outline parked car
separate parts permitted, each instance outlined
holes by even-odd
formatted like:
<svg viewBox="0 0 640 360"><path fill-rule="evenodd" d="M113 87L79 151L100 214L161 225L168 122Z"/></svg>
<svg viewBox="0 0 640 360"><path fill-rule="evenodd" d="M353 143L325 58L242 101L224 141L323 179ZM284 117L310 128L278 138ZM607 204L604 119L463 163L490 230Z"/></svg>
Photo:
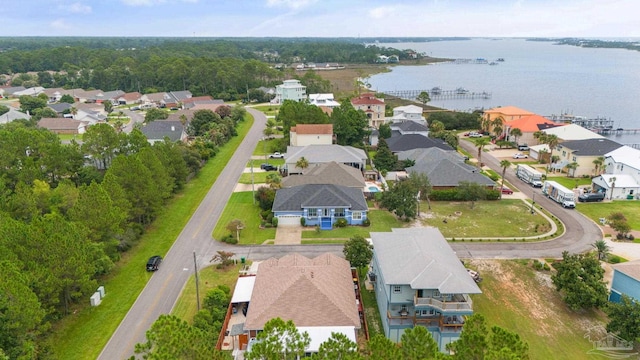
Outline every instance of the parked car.
<svg viewBox="0 0 640 360"><path fill-rule="evenodd" d="M162 261L162 257L158 255L157 255L150 257L146 265L146 270L149 271L157 271Z"/></svg>
<svg viewBox="0 0 640 360"><path fill-rule="evenodd" d="M284 155L279 152L275 152L275 153L269 155L269 158L284 158Z"/></svg>
<svg viewBox="0 0 640 360"><path fill-rule="evenodd" d="M513 190L510 189L506 187L501 187L501 192L502 194L506 194L508 195L513 194Z"/></svg>
<svg viewBox="0 0 640 360"><path fill-rule="evenodd" d="M133 106L135 107L131 107L130 110L133 111L138 111L142 109L138 106Z"/></svg>
<svg viewBox="0 0 640 360"><path fill-rule="evenodd" d="M521 151L529 151L529 148L527 144L519 144L518 146L518 150Z"/></svg>
<svg viewBox="0 0 640 360"><path fill-rule="evenodd" d="M264 163L260 165L260 167L261 169L267 171L273 171L277 170L277 167L273 165L266 163Z"/></svg>
<svg viewBox="0 0 640 360"><path fill-rule="evenodd" d="M579 196L578 199L581 202L599 202L604 200L605 194L603 193L586 193Z"/></svg>
<svg viewBox="0 0 640 360"><path fill-rule="evenodd" d="M523 159L528 158L528 155L521 153L517 153L513 155L513 159Z"/></svg>
<svg viewBox="0 0 640 360"><path fill-rule="evenodd" d="M469 135L469 137L474 138L478 138L483 137L483 135L477 132L470 132Z"/></svg>

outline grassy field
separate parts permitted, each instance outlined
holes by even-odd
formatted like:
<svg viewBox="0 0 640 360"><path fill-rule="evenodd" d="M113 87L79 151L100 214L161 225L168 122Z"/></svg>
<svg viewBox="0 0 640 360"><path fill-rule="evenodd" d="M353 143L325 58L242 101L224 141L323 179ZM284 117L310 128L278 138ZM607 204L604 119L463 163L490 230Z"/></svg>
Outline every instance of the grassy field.
<svg viewBox="0 0 640 360"><path fill-rule="evenodd" d="M245 224L245 228L240 233L240 244L261 244L266 240L271 239L275 239L275 228L260 229L260 209L258 205L253 203L252 192L237 192L232 194L231 198L225 207L224 211L214 230L213 235L214 239L219 239L228 234L229 232L226 228L227 224L235 219L239 219Z"/></svg>
<svg viewBox="0 0 640 360"><path fill-rule="evenodd" d="M273 145L276 141L276 139L269 139L265 140L260 140L255 149L253 153L253 155L259 155L272 154L274 151L275 145Z"/></svg>
<svg viewBox="0 0 640 360"><path fill-rule="evenodd" d="M577 313L569 310L551 283L550 272L538 272L527 266L525 261L474 260L468 263L469 267L479 270L484 280L479 284L483 294L473 296L474 311L484 315L489 326L496 325L517 333L529 344L529 354L531 359L577 360L590 359L597 359L597 355L588 355L587 351L592 350L592 345L584 336L592 326L604 326L606 317L602 312L596 311Z"/></svg>
<svg viewBox="0 0 640 360"><path fill-rule="evenodd" d="M270 171L272 172L254 172L253 175L253 183L255 184L262 183L266 183L266 178L268 174L277 174L277 172L276 172ZM252 182L252 174L250 173L243 173L240 177L238 182L244 184L251 184Z"/></svg>
<svg viewBox="0 0 640 360"><path fill-rule="evenodd" d="M370 210L368 214L371 222L371 227L352 226L348 226L344 228L335 228L331 230L323 230L319 232L312 230L302 232L302 239L311 239L315 238L322 239L348 239L356 235L360 235L364 237L369 237L369 232L384 232L389 231L393 228L399 228L408 225L406 223L396 219L396 216L385 210Z"/></svg>
<svg viewBox="0 0 640 360"><path fill-rule="evenodd" d="M275 105L265 104L264 105L252 106L252 108L253 108L264 113L268 116L273 116L277 115L279 109L279 105Z"/></svg>
<svg viewBox="0 0 640 360"><path fill-rule="evenodd" d="M215 265L199 270L199 294L201 306L208 291L213 289L220 285L227 285L231 290L232 295L242 265L238 264L222 270L216 269ZM186 284L171 313L192 324L193 318L197 311L197 306L195 280L195 276L192 275Z"/></svg>
<svg viewBox="0 0 640 360"><path fill-rule="evenodd" d="M239 145L253 123L252 118L239 125L238 136L222 147L217 156L209 161L197 176L189 182L181 193L174 197L143 236L137 245L124 254L109 277L99 282L105 286L107 296L99 307L81 306L73 310L73 314L66 317L54 325L51 341L53 353L59 358L70 359L95 359L99 354L152 275L143 270L149 256L157 254L165 255L171 246Z"/></svg>
<svg viewBox="0 0 640 360"><path fill-rule="evenodd" d="M640 231L640 202L634 201L618 200L620 201L607 202L577 203L576 209L597 223L599 223L599 218L605 218L614 212L621 212L625 215L632 230Z"/></svg>
<svg viewBox="0 0 640 360"><path fill-rule="evenodd" d="M577 187L575 186L590 186L591 184L591 179L589 178L573 178L565 177L561 176L561 177L550 176L546 178L548 180L557 182L562 185L568 188L569 189L573 189Z"/></svg>
<svg viewBox="0 0 640 360"><path fill-rule="evenodd" d="M466 202L432 202L432 209L427 218L422 220L423 224L438 227L445 237L450 238L477 237L512 237L517 238L540 235L550 230L550 224L540 215L531 216L529 206L520 200L502 200L500 201L482 201L476 202L474 209L470 209L470 204ZM422 211L426 211L427 205L424 201L421 205ZM462 215L457 216L456 211Z"/></svg>

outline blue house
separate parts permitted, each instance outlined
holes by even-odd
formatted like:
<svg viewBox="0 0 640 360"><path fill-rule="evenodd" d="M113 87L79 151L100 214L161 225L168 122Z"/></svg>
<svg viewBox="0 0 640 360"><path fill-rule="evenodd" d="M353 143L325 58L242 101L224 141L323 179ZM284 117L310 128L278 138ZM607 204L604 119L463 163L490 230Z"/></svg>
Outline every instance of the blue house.
<svg viewBox="0 0 640 360"><path fill-rule="evenodd" d="M361 225L367 217L368 207L362 189L330 184L309 184L280 189L276 193L272 209L273 213L278 219L278 225L300 225L301 218L305 218L305 224L309 226L319 225L323 230L330 229L338 219L343 218L351 225Z"/></svg>
<svg viewBox="0 0 640 360"><path fill-rule="evenodd" d="M431 334L441 350L445 353L447 344L459 339L466 317L473 314L472 300L469 294L479 294L481 291L437 228L404 228L394 229L390 232L371 233L374 251L369 277L374 285L385 336L395 342L400 342L404 330L423 325Z"/></svg>
<svg viewBox="0 0 640 360"><path fill-rule="evenodd" d="M619 302L623 294L626 295L640 302L640 260L636 260L618 264L612 266L614 270L609 301L615 302Z"/></svg>

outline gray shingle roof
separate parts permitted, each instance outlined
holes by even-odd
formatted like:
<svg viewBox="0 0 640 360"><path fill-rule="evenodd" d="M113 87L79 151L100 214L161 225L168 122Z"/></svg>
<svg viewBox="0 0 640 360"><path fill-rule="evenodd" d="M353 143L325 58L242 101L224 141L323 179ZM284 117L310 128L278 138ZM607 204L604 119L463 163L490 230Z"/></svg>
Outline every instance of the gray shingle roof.
<svg viewBox="0 0 640 360"><path fill-rule="evenodd" d="M141 130L149 140L161 140L167 137L173 142L180 140L182 135L184 131L184 127L180 121L162 120L157 120L146 124Z"/></svg>
<svg viewBox="0 0 640 360"><path fill-rule="evenodd" d="M374 248L374 256L378 264L386 285L410 285L412 289L438 289L441 293L450 294L477 294L481 292L443 236L437 228L405 228L401 229L392 229L392 232L372 232L371 236Z"/></svg>
<svg viewBox="0 0 640 360"><path fill-rule="evenodd" d="M310 164L317 163L327 163L333 161L341 163L365 163L367 156L364 151L350 146L330 145L310 145L306 146L288 146L285 156L285 162L294 164L303 156Z"/></svg>
<svg viewBox="0 0 640 360"><path fill-rule="evenodd" d="M565 147L573 151L577 156L603 156L606 154L623 146L622 144L606 138L600 138L596 139L592 139L578 140L566 141L559 144L559 147Z"/></svg>
<svg viewBox="0 0 640 360"><path fill-rule="evenodd" d="M304 208L313 207L319 208L326 207L332 207L345 208L358 211L363 211L369 209L363 194L362 189L337 185L313 184L308 184L294 187L279 189L276 193L272 209L274 211L300 211Z"/></svg>
<svg viewBox="0 0 640 360"><path fill-rule="evenodd" d="M409 131L416 132L418 131L427 132L429 131L428 127L415 121L410 120L397 123L392 123L389 125L393 128L396 128L403 131Z"/></svg>
<svg viewBox="0 0 640 360"><path fill-rule="evenodd" d="M495 186L495 182L478 172L476 167L462 163L452 161L449 159L438 159L440 160L417 162L415 166L406 169L408 173L415 172L426 174L433 187L458 186L460 182L464 181L473 183L477 183L484 186Z"/></svg>
<svg viewBox="0 0 640 360"><path fill-rule="evenodd" d="M404 151L397 153L398 159L403 160L410 159L415 161L416 163L426 161L431 161L443 159L445 158L450 160L456 162L464 163L464 157L458 153L454 150L446 150L435 147L431 148L421 148Z"/></svg>
<svg viewBox="0 0 640 360"><path fill-rule="evenodd" d="M59 103L55 104L52 104L46 105L57 113L61 113L66 110L70 109L73 105L72 104L64 103Z"/></svg>
<svg viewBox="0 0 640 360"><path fill-rule="evenodd" d="M428 137L418 134L405 134L407 135L393 136L386 140L389 147L392 152L397 152L420 148L428 148L435 147L446 150L453 150L453 148L441 139L428 138Z"/></svg>
<svg viewBox="0 0 640 360"><path fill-rule="evenodd" d="M282 187L286 188L309 184L332 184L358 188L362 189L365 185L364 178L360 170L350 166L334 162L330 162L306 169L303 175L293 175L285 177L282 181Z"/></svg>

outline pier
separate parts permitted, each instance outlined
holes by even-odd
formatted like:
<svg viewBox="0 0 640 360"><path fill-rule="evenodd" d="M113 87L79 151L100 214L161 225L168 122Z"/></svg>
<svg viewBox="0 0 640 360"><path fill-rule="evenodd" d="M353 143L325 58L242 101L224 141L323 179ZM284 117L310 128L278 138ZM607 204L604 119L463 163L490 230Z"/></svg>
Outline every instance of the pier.
<svg viewBox="0 0 640 360"><path fill-rule="evenodd" d="M431 101L438 100L472 99L491 99L491 93L485 91L481 92L471 92L461 88L453 90L442 90L438 88L434 88L429 90L405 90L387 91L383 91L385 94L396 97L409 100L415 100L421 92L428 92Z"/></svg>

